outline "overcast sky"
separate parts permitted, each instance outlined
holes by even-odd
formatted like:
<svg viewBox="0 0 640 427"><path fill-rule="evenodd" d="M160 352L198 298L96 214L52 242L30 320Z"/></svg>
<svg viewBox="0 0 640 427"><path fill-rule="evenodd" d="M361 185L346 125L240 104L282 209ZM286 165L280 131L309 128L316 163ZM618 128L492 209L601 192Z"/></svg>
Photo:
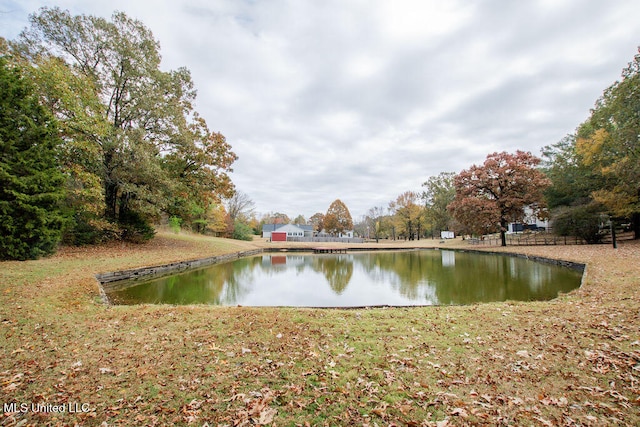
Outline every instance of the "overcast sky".
<svg viewBox="0 0 640 427"><path fill-rule="evenodd" d="M164 70L188 67L198 90L196 108L212 129L223 133L240 159L234 164L233 180L239 190L247 193L260 213L281 212L292 217L326 211L332 201L339 198L347 205L355 221L373 206L385 206L405 190L421 191L423 181L444 171L457 172L483 162L488 153L521 149L540 155L540 148L557 142L584 121L603 90L617 79L640 45L640 1L634 0L449 1L281 0L252 1L210 0L193 1L159 0L61 1L0 0L0 36L13 40L27 24L28 15L45 6L59 6L73 13L109 17L117 9L147 25L160 42Z"/></svg>

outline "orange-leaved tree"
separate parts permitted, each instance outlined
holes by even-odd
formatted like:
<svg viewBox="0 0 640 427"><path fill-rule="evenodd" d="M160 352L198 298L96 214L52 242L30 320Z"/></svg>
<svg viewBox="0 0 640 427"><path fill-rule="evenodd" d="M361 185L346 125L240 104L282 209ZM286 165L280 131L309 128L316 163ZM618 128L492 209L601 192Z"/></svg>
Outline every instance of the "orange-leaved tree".
<svg viewBox="0 0 640 427"><path fill-rule="evenodd" d="M546 209L543 192L551 183L537 167L541 160L528 152L518 150L514 155L506 152L489 154L481 166L474 165L458 174L455 179L456 196L454 201L448 206L453 216L468 229L473 230L483 229L492 223L500 228L502 246L506 246L506 231L509 223L523 220L525 215L524 208L529 206L537 216L546 216ZM482 215L475 216L470 213L481 211Z"/></svg>
<svg viewBox="0 0 640 427"><path fill-rule="evenodd" d="M347 207L340 199L336 199L329 207L324 219L324 227L326 232L332 235L336 235L353 229L353 223L351 215Z"/></svg>

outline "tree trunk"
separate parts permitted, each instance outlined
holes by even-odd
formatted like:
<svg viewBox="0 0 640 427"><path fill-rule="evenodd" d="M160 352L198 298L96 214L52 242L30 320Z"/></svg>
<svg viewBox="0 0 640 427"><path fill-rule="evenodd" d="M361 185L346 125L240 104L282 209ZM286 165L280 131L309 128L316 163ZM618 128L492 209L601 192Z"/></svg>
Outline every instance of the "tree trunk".
<svg viewBox="0 0 640 427"><path fill-rule="evenodd" d="M500 232L501 242L501 246L505 247L506 246L506 233L507 227L508 225L506 221L502 220L501 221Z"/></svg>
<svg viewBox="0 0 640 427"><path fill-rule="evenodd" d="M634 234L634 239L640 239L640 213L633 213L631 219L631 224Z"/></svg>
<svg viewBox="0 0 640 427"><path fill-rule="evenodd" d="M104 184L105 192L105 217L109 220L114 222L117 220L118 188L117 180L113 176L113 158L114 156L113 149L105 149L103 164L105 172Z"/></svg>
<svg viewBox="0 0 640 427"><path fill-rule="evenodd" d="M115 221L117 220L117 199L118 185L107 178L105 181L105 215L108 220Z"/></svg>

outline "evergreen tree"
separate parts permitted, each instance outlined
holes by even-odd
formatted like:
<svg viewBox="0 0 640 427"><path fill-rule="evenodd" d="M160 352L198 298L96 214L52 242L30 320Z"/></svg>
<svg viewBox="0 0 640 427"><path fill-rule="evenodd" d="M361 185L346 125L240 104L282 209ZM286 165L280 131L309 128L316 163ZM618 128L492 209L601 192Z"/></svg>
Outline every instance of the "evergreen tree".
<svg viewBox="0 0 640 427"><path fill-rule="evenodd" d="M57 167L55 150L60 141L54 120L49 112L41 106L30 82L23 77L19 67L9 64L5 57L0 57L0 237L0 259L34 259L53 252L60 240L65 219L59 206L64 197L64 177Z"/></svg>

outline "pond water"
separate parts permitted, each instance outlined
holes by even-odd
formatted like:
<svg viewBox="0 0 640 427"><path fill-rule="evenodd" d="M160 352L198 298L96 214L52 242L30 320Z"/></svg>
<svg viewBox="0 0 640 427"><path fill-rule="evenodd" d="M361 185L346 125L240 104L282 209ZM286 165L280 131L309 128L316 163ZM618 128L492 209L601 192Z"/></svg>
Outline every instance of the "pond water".
<svg viewBox="0 0 640 427"><path fill-rule="evenodd" d="M420 305L460 305L494 301L517 300L524 301L553 299L561 292L566 293L580 286L582 273L570 268L502 255L469 253L445 250L420 250L411 251L375 252L319 255L296 253L263 254L156 279L118 284L118 290L107 291L108 299L115 304L202 304L221 305L270 306L347 307L385 305L403 306Z"/></svg>

